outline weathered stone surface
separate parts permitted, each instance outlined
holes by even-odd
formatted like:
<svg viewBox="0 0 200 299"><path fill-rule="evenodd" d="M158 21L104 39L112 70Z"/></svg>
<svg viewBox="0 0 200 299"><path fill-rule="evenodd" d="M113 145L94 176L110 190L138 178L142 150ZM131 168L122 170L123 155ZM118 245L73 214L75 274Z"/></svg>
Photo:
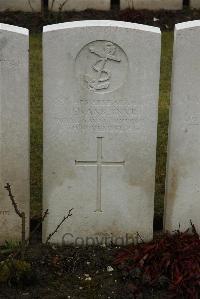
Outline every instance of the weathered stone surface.
<svg viewBox="0 0 200 299"><path fill-rule="evenodd" d="M200 232L200 220L199 216L200 206L200 182L199 178L200 166L200 88L199 80L200 66L199 52L200 52L200 21L194 21L176 25L175 32L174 57L173 62L173 73L172 94L169 139L168 158L165 208L165 229L172 231L179 228L179 223L181 231L187 229L190 224L190 219L195 225Z"/></svg>
<svg viewBox="0 0 200 299"><path fill-rule="evenodd" d="M7 11L5 10L14 11L21 11L28 12L37 11L41 11L41 0L0 0L0 11Z"/></svg>
<svg viewBox="0 0 200 299"><path fill-rule="evenodd" d="M26 223L27 235L29 228L29 91L29 69L28 65L29 37L28 30L10 25L0 24L0 100L1 121L0 124L0 183L0 244L6 240L21 240L21 219L16 214L8 196L8 192L3 188L8 181L12 186L12 190L20 211L24 211L26 215Z"/></svg>
<svg viewBox="0 0 200 299"><path fill-rule="evenodd" d="M139 9L158 10L164 9L165 10L179 10L183 8L183 0L120 0L120 6L122 10L127 8L139 10Z"/></svg>
<svg viewBox="0 0 200 299"><path fill-rule="evenodd" d="M108 21L83 21L44 27L44 175L44 210L49 209L49 215L44 224L43 231L43 241L53 231L69 209L74 208L72 217L63 225L50 241L59 243L70 241L76 244L86 244L88 237L92 237L91 243L106 242L105 238L113 238L114 243L122 243L121 237L126 244L128 236L130 242L136 239L137 232L146 240L151 239L153 230L154 196L154 177L156 154L157 124L157 113L159 86L160 60L160 30L153 27L122 22Z"/></svg>
<svg viewBox="0 0 200 299"><path fill-rule="evenodd" d="M80 11L88 9L103 10L109 10L111 5L111 0L75 0L77 1L71 0L66 1L62 0L49 0L49 10L54 11L71 11L75 10L76 11Z"/></svg>
<svg viewBox="0 0 200 299"><path fill-rule="evenodd" d="M199 9L200 7L200 0L190 0L190 7L193 8Z"/></svg>

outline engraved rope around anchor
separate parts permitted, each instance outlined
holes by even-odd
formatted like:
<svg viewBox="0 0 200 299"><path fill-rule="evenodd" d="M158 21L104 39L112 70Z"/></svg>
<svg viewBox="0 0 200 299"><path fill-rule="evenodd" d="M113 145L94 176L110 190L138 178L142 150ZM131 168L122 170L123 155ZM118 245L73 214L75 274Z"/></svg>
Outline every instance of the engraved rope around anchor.
<svg viewBox="0 0 200 299"><path fill-rule="evenodd" d="M116 47L113 43L109 42L106 42L103 51L99 50L94 47L89 47L89 51L94 54L101 58L93 65L92 64L92 68L96 73L96 77L92 78L88 75L85 76L85 80L87 83L90 90L96 91L104 89L107 89L110 85L111 72L110 72L106 69L106 65L109 60L117 62L121 62L121 59L116 56L115 55L116 51Z"/></svg>

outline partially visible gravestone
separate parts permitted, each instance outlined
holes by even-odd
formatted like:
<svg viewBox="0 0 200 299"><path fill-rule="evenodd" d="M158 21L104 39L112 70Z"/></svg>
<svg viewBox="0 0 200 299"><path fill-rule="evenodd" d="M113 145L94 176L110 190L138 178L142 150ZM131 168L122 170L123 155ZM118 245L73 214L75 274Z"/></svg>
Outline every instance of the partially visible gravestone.
<svg viewBox="0 0 200 299"><path fill-rule="evenodd" d="M88 9L103 10L109 10L111 5L111 0L67 0L49 0L49 10L54 11L71 11L75 10L76 11L80 11Z"/></svg>
<svg viewBox="0 0 200 299"><path fill-rule="evenodd" d="M60 243L67 242L86 244L89 239L92 244L104 242L123 243L136 241L137 232L146 240L151 240L153 233L154 193L154 180L156 156L157 121L160 63L160 30L153 27L122 22L108 21L82 21L49 26L44 28L44 153L44 210L49 209L49 217L45 220L43 228L43 241L53 231L66 213L68 209L74 208L72 217L69 221L65 222L51 241Z"/></svg>
<svg viewBox="0 0 200 299"><path fill-rule="evenodd" d="M1 100L0 105L1 116L0 129L0 244L7 240L21 240L21 220L15 212L4 186L8 181L12 186L12 190L18 205L19 210L25 212L26 216L26 231L28 236L29 226L29 92L29 70L28 66L29 38L28 30L10 25L0 24L0 96Z"/></svg>
<svg viewBox="0 0 200 299"><path fill-rule="evenodd" d="M41 11L41 0L0 0L0 11L7 11L5 10L14 11L18 11L31 12L33 11L37 12Z"/></svg>
<svg viewBox="0 0 200 299"><path fill-rule="evenodd" d="M139 10L139 9L158 10L162 10L160 9L169 10L181 10L183 7L183 0L120 0L120 6L121 10L126 9L134 9Z"/></svg>
<svg viewBox="0 0 200 299"><path fill-rule="evenodd" d="M190 0L190 7L193 8L199 9L200 7L200 0Z"/></svg>
<svg viewBox="0 0 200 299"><path fill-rule="evenodd" d="M188 228L190 224L191 219L200 233L200 220L199 216L200 208L200 119L200 86L199 82L200 78L200 61L199 57L200 47L200 21L194 21L176 25L175 30L174 52L173 65L173 75L170 124L169 137L167 176L165 206L165 229L171 231L178 229L180 224L180 229L184 230Z"/></svg>

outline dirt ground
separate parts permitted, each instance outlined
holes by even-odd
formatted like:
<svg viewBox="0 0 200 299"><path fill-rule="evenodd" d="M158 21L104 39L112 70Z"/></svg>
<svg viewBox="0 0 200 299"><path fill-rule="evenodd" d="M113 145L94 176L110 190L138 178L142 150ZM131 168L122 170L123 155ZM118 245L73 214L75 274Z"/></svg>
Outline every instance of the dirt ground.
<svg viewBox="0 0 200 299"><path fill-rule="evenodd" d="M123 298L124 289L123 282L119 277L119 273L112 265L114 255L117 249L115 247L111 248L106 248L102 247L94 248L90 247L86 248L77 248L69 247L61 248L32 244L28 249L25 260L31 263L33 272L18 284L12 283L11 285L7 284L0 284L0 299L11 298L32 298L71 298L88 298Z"/></svg>
<svg viewBox="0 0 200 299"><path fill-rule="evenodd" d="M31 272L27 274L19 281L17 281L17 273L14 273L14 277L8 283L0 283L0 299L37 299L41 298L48 299L54 298L65 299L95 299L99 298L106 299L129 299L133 298L127 288L129 282L123 278L123 273L115 267L114 262L117 252L119 252L120 247L111 246L109 247L100 246L96 247L79 247L79 248L68 246L64 247L48 246L40 244L32 244L28 247L25 258L25 261L31 264ZM144 291L143 297L136 298L158 298L162 299L167 298L165 292L158 289L154 290L149 289Z"/></svg>

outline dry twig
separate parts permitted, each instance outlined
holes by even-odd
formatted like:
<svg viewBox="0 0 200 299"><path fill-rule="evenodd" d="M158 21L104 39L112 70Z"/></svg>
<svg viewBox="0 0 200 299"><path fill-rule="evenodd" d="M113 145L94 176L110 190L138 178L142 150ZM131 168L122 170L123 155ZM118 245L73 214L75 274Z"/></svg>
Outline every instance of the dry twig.
<svg viewBox="0 0 200 299"><path fill-rule="evenodd" d="M25 238L25 213L20 211L15 200L15 198L12 193L11 186L8 182L5 187L5 188L8 192L8 194L13 206L16 213L22 220L22 232L21 245L21 249L14 254L15 258L21 251L21 256L23 260L24 258L25 250L28 244L32 237L38 229L43 222L46 217L47 217L48 213L48 209L45 211L40 222L38 223L34 229L30 234L28 239Z"/></svg>
<svg viewBox="0 0 200 299"><path fill-rule="evenodd" d="M68 218L72 216L72 213L71 213L73 209L73 208L69 210L67 216L64 216L62 220L57 226L55 230L50 234L49 235L46 241L46 245L49 241L53 236L55 234L59 231L58 230L61 226Z"/></svg>
<svg viewBox="0 0 200 299"><path fill-rule="evenodd" d="M22 220L22 230L21 247L21 255L22 259L24 259L25 247L26 240L25 237L25 224L26 226L25 219L25 214L24 212L20 212L20 210L19 210L16 202L14 197L12 193L11 186L8 182L5 187L5 188L8 192L8 194L14 208L15 212Z"/></svg>

